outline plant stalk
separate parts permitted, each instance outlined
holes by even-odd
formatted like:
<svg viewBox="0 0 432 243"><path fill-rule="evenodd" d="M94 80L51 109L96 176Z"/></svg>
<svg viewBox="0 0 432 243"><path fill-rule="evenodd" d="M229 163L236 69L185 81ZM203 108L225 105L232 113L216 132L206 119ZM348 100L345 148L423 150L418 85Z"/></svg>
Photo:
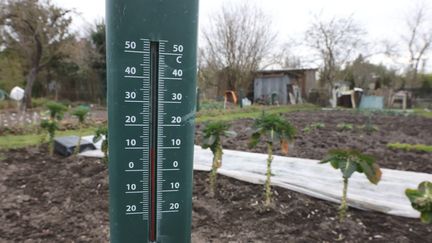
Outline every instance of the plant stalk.
<svg viewBox="0 0 432 243"><path fill-rule="evenodd" d="M341 204L339 211L339 218L340 222L343 222L345 220L347 211L347 198L348 182L348 178L345 178L344 176L343 183L343 192Z"/></svg>
<svg viewBox="0 0 432 243"><path fill-rule="evenodd" d="M78 140L76 148L75 147L74 154L77 155L78 155L80 151L81 141L81 137L82 127L83 127L81 123L79 125L79 129Z"/></svg>
<svg viewBox="0 0 432 243"><path fill-rule="evenodd" d="M274 132L272 128L271 133L271 141L268 143L267 144L268 155L267 164L266 179L265 186L265 206L267 207L270 205L271 201L271 194L272 196L271 189L271 165L273 158L272 152L273 148L273 144Z"/></svg>
<svg viewBox="0 0 432 243"><path fill-rule="evenodd" d="M104 162L108 164L108 145L106 141L104 141L103 140L102 145L104 148L103 147L104 159L103 158ZM106 143L105 145L103 144Z"/></svg>
<svg viewBox="0 0 432 243"><path fill-rule="evenodd" d="M221 166L222 154L222 148L220 142L217 142L216 148L217 147L213 158L212 169L210 173L210 195L213 196L215 195L216 187L217 173L217 169Z"/></svg>
<svg viewBox="0 0 432 243"><path fill-rule="evenodd" d="M54 135L55 137L54 133L49 133L49 152L50 156L53 156L54 154Z"/></svg>

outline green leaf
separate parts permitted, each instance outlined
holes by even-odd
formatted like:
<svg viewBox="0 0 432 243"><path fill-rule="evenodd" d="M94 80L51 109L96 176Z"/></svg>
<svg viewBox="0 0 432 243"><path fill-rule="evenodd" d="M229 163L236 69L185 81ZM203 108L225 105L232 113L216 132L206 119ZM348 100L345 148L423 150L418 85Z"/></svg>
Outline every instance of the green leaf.
<svg viewBox="0 0 432 243"><path fill-rule="evenodd" d="M406 189L405 192L406 195L411 202L414 202L416 198L421 197L423 193L418 190L414 189Z"/></svg>
<svg viewBox="0 0 432 243"><path fill-rule="evenodd" d="M343 163L343 167L341 168L340 168L342 172L344 178L350 178L355 171L357 171L357 164L351 161L348 161Z"/></svg>
<svg viewBox="0 0 432 243"><path fill-rule="evenodd" d="M41 127L42 128L48 131L48 133L52 134L56 133L55 132L58 128L58 123L54 120L45 119L43 120L42 120L40 125Z"/></svg>
<svg viewBox="0 0 432 243"><path fill-rule="evenodd" d="M359 163L359 164L362 170L361 170L366 176L371 183L376 184L380 181L382 174L382 173L378 165L374 163L372 164L370 164L363 160L357 162Z"/></svg>
<svg viewBox="0 0 432 243"><path fill-rule="evenodd" d="M55 119L60 120L63 118L63 113L67 111L68 108L62 104L57 102L51 101L46 104L46 107L49 111L51 119Z"/></svg>
<svg viewBox="0 0 432 243"><path fill-rule="evenodd" d="M418 187L418 190L422 193L428 194L432 194L432 183L428 181L425 181L421 183L420 184ZM432 195L430 195L431 196L432 198Z"/></svg>
<svg viewBox="0 0 432 243"><path fill-rule="evenodd" d="M432 212L421 212L421 217L420 217L422 222L427 224L431 224L432 222Z"/></svg>
<svg viewBox="0 0 432 243"><path fill-rule="evenodd" d="M72 115L77 117L80 123L82 123L84 122L87 115L90 112L90 108L85 106L79 106L75 108L75 109L72 113Z"/></svg>
<svg viewBox="0 0 432 243"><path fill-rule="evenodd" d="M99 142L102 138L102 136L94 136L93 139L93 143L95 143Z"/></svg>
<svg viewBox="0 0 432 243"><path fill-rule="evenodd" d="M93 138L93 142L96 143L100 141L103 137L104 136L105 136L105 140L108 140L108 127L106 126L102 126L98 128L95 133L95 137Z"/></svg>
<svg viewBox="0 0 432 243"><path fill-rule="evenodd" d="M340 161L336 159L330 161L331 166L335 169L339 169L343 166L344 162L342 161Z"/></svg>
<svg viewBox="0 0 432 243"><path fill-rule="evenodd" d="M212 135L209 136L204 138L203 142L203 146L205 146L202 148L207 148L213 145L214 145L214 144L216 140L216 136Z"/></svg>
<svg viewBox="0 0 432 243"><path fill-rule="evenodd" d="M108 143L105 139L102 143L101 147L101 151L108 151Z"/></svg>
<svg viewBox="0 0 432 243"><path fill-rule="evenodd" d="M237 133L233 131L225 131L224 134L226 137L231 137L232 138L237 136Z"/></svg>
<svg viewBox="0 0 432 243"><path fill-rule="evenodd" d="M409 200L410 200L412 207L421 213L421 218L422 222L428 223L432 223L432 183L427 181L423 181L425 182L420 183L417 189L406 189L405 193Z"/></svg>
<svg viewBox="0 0 432 243"><path fill-rule="evenodd" d="M257 132L256 132L252 134L250 144L249 142L249 147L256 147L256 146L259 142L261 135L261 131Z"/></svg>
<svg viewBox="0 0 432 243"><path fill-rule="evenodd" d="M371 156L363 154L356 150L352 149L335 149L330 151L326 157L326 159L320 162L321 164L330 162L333 168L337 169L341 169L342 174L345 178L349 178L354 172L365 173L368 179L371 183L376 184L380 181L381 177L381 171L379 167L375 162L374 158ZM354 164L347 164L347 160L348 161Z"/></svg>
<svg viewBox="0 0 432 243"><path fill-rule="evenodd" d="M259 137L265 136L264 141L271 143L290 140L294 139L295 133L295 128L287 121L283 119L280 115L274 114L263 114L260 118L255 119L254 127L257 129L252 135L251 141L249 145L252 147L256 146L259 141Z"/></svg>

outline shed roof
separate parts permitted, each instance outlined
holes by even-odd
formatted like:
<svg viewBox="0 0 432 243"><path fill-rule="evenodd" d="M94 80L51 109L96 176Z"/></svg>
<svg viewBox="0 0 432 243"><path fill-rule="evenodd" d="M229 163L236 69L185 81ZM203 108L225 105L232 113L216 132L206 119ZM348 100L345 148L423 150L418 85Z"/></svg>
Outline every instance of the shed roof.
<svg viewBox="0 0 432 243"><path fill-rule="evenodd" d="M292 75L296 75L296 76L303 73L307 71L318 71L318 69L316 68L292 68L290 69L269 70L259 70L254 73L258 76L277 76Z"/></svg>

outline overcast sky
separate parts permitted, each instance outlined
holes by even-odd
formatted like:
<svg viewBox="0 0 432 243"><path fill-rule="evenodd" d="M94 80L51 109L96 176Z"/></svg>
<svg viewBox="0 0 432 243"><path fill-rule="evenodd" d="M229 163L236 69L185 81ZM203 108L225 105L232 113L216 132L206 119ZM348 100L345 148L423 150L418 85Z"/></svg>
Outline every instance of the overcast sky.
<svg viewBox="0 0 432 243"><path fill-rule="evenodd" d="M353 15L357 22L366 29L368 33L369 41L378 41L386 39L397 41L403 32L404 21L406 17L415 7L417 0L307 0L299 0L295 1L281 0L200 0L200 28L205 27L212 14L225 4L235 3L245 1L263 9L266 14L270 16L274 24L274 29L278 31L279 36L282 41L287 41L291 38L300 38L312 20L314 15L322 14L324 16L331 17L335 16L342 17ZM83 25L91 23L98 19L103 19L105 12L105 0L53 0L53 2L65 8L74 9L82 15L74 19L74 29L79 30ZM428 70L432 70L432 61L431 59Z"/></svg>

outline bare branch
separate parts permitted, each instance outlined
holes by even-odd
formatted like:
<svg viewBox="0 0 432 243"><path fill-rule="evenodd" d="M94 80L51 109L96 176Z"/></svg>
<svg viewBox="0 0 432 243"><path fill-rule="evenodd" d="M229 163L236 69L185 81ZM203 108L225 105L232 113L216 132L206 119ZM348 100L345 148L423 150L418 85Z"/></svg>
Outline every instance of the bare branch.
<svg viewBox="0 0 432 243"><path fill-rule="evenodd" d="M412 86L416 85L418 81L418 75L420 66L421 67L427 53L431 50L432 44L432 16L428 5L426 5L426 2L421 2L421 4L417 6L413 12L412 10L413 15L407 17L406 22L407 31L403 36L402 34L402 39L405 43L409 57L409 66L407 72L407 78L411 85Z"/></svg>
<svg viewBox="0 0 432 243"><path fill-rule="evenodd" d="M345 18L333 18L329 20L324 20L318 17L316 17L314 21L310 26L306 32L305 40L308 46L314 50L319 55L322 64L321 73L321 80L323 84L328 84L332 87L336 79L336 73L341 67L356 56L357 56L361 49L365 44L364 37L366 33L358 24L356 24L352 16Z"/></svg>
<svg viewBox="0 0 432 243"><path fill-rule="evenodd" d="M205 44L201 51L202 65L216 72L224 71L226 78L229 83L230 89L236 90L240 88L246 88L249 84L252 72L263 66L264 60L271 56L271 51L275 43L276 35L271 29L271 21L260 9L247 4L224 6L212 19L210 26L203 30L203 35Z"/></svg>

